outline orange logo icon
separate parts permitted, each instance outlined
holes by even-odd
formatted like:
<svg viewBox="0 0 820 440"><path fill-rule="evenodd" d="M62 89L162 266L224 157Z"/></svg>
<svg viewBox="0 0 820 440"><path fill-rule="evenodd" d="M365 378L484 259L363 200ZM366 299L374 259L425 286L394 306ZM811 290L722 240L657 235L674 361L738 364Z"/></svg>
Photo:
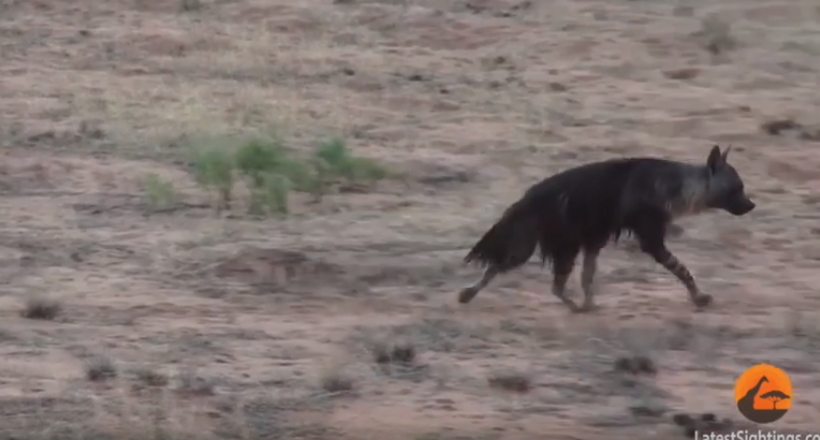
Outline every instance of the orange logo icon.
<svg viewBox="0 0 820 440"><path fill-rule="evenodd" d="M770 364L758 364L743 372L737 379L735 385L735 399L740 413L750 421L761 424L771 423L782 418L791 407L791 403L793 399L793 392L790 378L784 371Z"/></svg>

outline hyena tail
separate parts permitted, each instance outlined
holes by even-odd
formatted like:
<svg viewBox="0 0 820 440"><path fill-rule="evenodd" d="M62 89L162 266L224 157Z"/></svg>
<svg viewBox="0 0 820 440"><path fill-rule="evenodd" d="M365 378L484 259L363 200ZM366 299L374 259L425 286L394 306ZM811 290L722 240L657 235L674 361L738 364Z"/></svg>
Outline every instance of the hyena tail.
<svg viewBox="0 0 820 440"><path fill-rule="evenodd" d="M465 263L476 262L483 266L491 268L497 273L502 273L513 269L526 263L534 253L539 241L540 234L539 227L539 217L532 207L520 202L511 206L503 215L483 236L468 253L464 259Z"/></svg>

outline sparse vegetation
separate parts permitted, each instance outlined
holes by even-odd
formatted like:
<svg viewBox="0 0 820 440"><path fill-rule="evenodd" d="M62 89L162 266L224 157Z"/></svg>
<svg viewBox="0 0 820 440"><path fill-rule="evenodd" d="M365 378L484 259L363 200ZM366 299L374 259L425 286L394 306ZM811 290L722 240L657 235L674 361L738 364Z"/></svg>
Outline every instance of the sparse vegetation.
<svg viewBox="0 0 820 440"><path fill-rule="evenodd" d="M291 189L292 183L300 184L304 178L303 165L289 157L287 152L278 141L263 142L254 140L243 145L237 149L235 157L237 168L245 179L251 195L249 211L255 214L273 213L288 214L288 194Z"/></svg>
<svg viewBox="0 0 820 440"><path fill-rule="evenodd" d="M663 71L664 76L670 79L681 80L685 80L692 79L696 77L700 74L700 69L691 67L687 68L672 69Z"/></svg>
<svg viewBox="0 0 820 440"><path fill-rule="evenodd" d="M180 9L185 12L197 11L202 9L203 5L201 0L180 0Z"/></svg>
<svg viewBox="0 0 820 440"><path fill-rule="evenodd" d="M235 177L234 174L234 164L233 159L227 150L219 147L212 146L204 149L195 149L192 160L193 170L195 178L198 184L210 191L215 198L215 206L218 211L225 209L230 209L233 195Z"/></svg>
<svg viewBox="0 0 820 440"><path fill-rule="evenodd" d="M338 138L333 138L318 144L314 153L314 161L318 176L321 181L321 187L325 188L328 184L341 181L348 184L370 183L387 177L388 173L384 167L372 160L365 158L353 156L344 141Z"/></svg>
<svg viewBox="0 0 820 440"><path fill-rule="evenodd" d="M24 308L21 312L21 314L24 318L40 320L54 320L59 316L63 308L61 303L55 299L42 296L37 295L27 298Z"/></svg>
<svg viewBox="0 0 820 440"><path fill-rule="evenodd" d="M353 338L357 343L364 347L374 365L375 371L386 376L419 382L430 376L430 366L418 361L418 347L412 337L380 334L376 335L366 332Z"/></svg>
<svg viewBox="0 0 820 440"><path fill-rule="evenodd" d="M703 40L703 44L706 49L715 55L729 51L736 47L736 41L732 33L731 24L723 19L716 15L710 15L701 20L701 30L698 32Z"/></svg>
<svg viewBox="0 0 820 440"><path fill-rule="evenodd" d="M820 58L813 4L773 0L769 2L499 1L417 2L341 0L311 2L208 0L79 2L0 0L3 46L0 200L4 209L0 263L7 316L0 331L4 373L0 403L0 440L210 440L396 438L400 440L491 440L546 437L660 437L705 436L726 415L738 420L724 433L748 428L730 401L738 369L759 362L773 361L799 384L809 384L820 368L820 332L813 288L820 257L819 195L813 188L820 136L814 91ZM460 258L524 188L555 171L592 160L643 155L697 161L712 142L733 144L738 173L753 176L749 185L760 211L744 220L725 215L683 221L688 232L669 246L719 304L715 312L692 313L679 281L639 249L631 260L618 245L601 258L600 310L585 316L570 315L550 292L550 270L533 261L511 276L498 276L470 307L456 303L457 288L480 277L481 267L462 267ZM791 404L794 423L820 403L820 393L801 385ZM575 301L580 297L581 255L567 289ZM320 372L316 367L337 352L340 363ZM725 414L691 413L702 403ZM673 411L691 412L673 427Z"/></svg>
<svg viewBox="0 0 820 440"><path fill-rule="evenodd" d="M414 362L416 355L416 350L413 344L406 342L401 342L394 344L383 341L375 341L368 346L373 357L374 362L378 364L391 364L409 365Z"/></svg>
<svg viewBox="0 0 820 440"><path fill-rule="evenodd" d="M289 213L289 194L291 190L291 184L287 177L280 174L269 173L262 175L262 181L260 186L253 189L251 195L250 213L273 213L285 215Z"/></svg>
<svg viewBox="0 0 820 440"><path fill-rule="evenodd" d="M492 387L520 393L524 393L530 391L532 387L530 376L528 374L518 371L507 371L493 372L488 378L488 384Z"/></svg>
<svg viewBox="0 0 820 440"><path fill-rule="evenodd" d="M311 157L304 159L297 158L277 139L254 139L242 144L231 154L228 149L213 148L195 151L193 162L197 182L217 195L217 210L229 209L237 176L241 177L250 193L249 212L253 214L289 214L290 193L294 191L310 193L318 200L335 185L354 185L371 184L388 176L387 169L370 159L352 155L344 141L336 137L328 141L318 143Z"/></svg>
<svg viewBox="0 0 820 440"><path fill-rule="evenodd" d="M638 374L648 374L653 375L657 373L657 368L654 362L650 358L643 356L633 356L629 357L620 357L615 360L614 364L614 368L616 371L627 372L637 375Z"/></svg>
<svg viewBox="0 0 820 440"><path fill-rule="evenodd" d="M267 173L276 172L280 172L289 165L286 151L278 141L263 142L258 140L253 140L246 143L237 149L235 156L236 165L239 171L249 180L249 187L261 187L264 183L264 178Z"/></svg>
<svg viewBox="0 0 820 440"><path fill-rule="evenodd" d="M781 119L775 119L766 121L761 124L761 129L767 133L771 135L777 135L781 134L781 132L789 130L797 130L801 128L801 125L793 119L789 118L785 118Z"/></svg>
<svg viewBox="0 0 820 440"><path fill-rule="evenodd" d="M146 206L149 210L158 210L167 209L171 207L178 201L178 197L172 182L163 179L153 172L145 176L143 182L144 201Z"/></svg>
<svg viewBox="0 0 820 440"><path fill-rule="evenodd" d="M344 372L342 368L337 366L333 368L329 368L322 372L320 379L322 389L331 393L340 393L352 391L355 387L355 382L352 377L351 377Z"/></svg>
<svg viewBox="0 0 820 440"><path fill-rule="evenodd" d="M133 369L131 374L133 374L138 386L157 387L162 387L168 385L169 381L168 376L153 369L145 367Z"/></svg>
<svg viewBox="0 0 820 440"><path fill-rule="evenodd" d="M483 345L491 338L495 329L491 326L477 325L446 318L426 318L417 321L399 325L373 328L361 328L354 334L354 338L359 340L375 355L379 352L385 350L389 353L396 344L388 341L402 341L399 345L411 342L416 352L428 350L438 352L451 352L459 346L466 347Z"/></svg>
<svg viewBox="0 0 820 440"><path fill-rule="evenodd" d="M215 383L210 379L200 376L195 369L187 369L179 373L176 378L176 391L181 394L187 396L210 396L215 394Z"/></svg>
<svg viewBox="0 0 820 440"><path fill-rule="evenodd" d="M86 376L88 380L97 382L98 381L103 381L115 378L118 374L116 367L113 362L108 356L102 355L95 355L86 360L85 365Z"/></svg>

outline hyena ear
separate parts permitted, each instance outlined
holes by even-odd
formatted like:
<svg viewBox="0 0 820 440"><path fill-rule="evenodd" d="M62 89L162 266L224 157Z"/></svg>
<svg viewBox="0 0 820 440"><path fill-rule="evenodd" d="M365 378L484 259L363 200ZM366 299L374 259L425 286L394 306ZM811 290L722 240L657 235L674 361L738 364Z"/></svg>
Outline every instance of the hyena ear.
<svg viewBox="0 0 820 440"><path fill-rule="evenodd" d="M732 147L730 144L723 152L721 155L722 162L725 164L726 163L728 163L727 158L728 155L732 148Z"/></svg>
<svg viewBox="0 0 820 440"><path fill-rule="evenodd" d="M722 166L725 162L725 156L728 152L728 150L722 154L718 145L714 145L707 159L707 165L711 171L715 171Z"/></svg>

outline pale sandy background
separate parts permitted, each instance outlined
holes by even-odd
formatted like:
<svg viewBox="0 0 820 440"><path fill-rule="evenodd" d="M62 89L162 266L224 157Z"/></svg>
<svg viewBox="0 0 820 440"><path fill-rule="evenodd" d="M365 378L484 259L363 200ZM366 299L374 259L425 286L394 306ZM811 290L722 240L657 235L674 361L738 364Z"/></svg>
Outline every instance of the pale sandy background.
<svg viewBox="0 0 820 440"><path fill-rule="evenodd" d="M684 438L670 421L674 412L708 411L739 421L732 399L733 378L752 363L771 361L791 374L795 391L792 409L774 428L811 429L820 414L820 345L818 275L820 268L820 119L820 8L809 0L545 0L541 1L189 0L1 0L0 9L0 271L0 432L16 438L523 439ZM648 258L623 245L606 251L600 264L599 313L574 317L549 294L549 275L535 263L495 283L466 307L455 304L456 291L480 272L460 265L465 251L520 192L545 175L590 160L643 153L700 162L714 143L735 145L730 157L759 207L744 219L716 213L681 222L686 233L669 244L717 301L712 310L694 315L683 287ZM315 206L297 202L291 218L258 221L241 213L216 218L184 166L184 147L272 129L301 151L321 136L343 134L356 153L380 160L404 176L365 193L336 195ZM151 171L174 183L185 204L170 213L145 215L141 180ZM417 354L412 366L378 367L367 350L374 338L413 345ZM55 321L24 320L19 311L34 294L56 299L65 307ZM658 367L655 377L613 372L613 361L624 355L648 356ZM520 394L490 386L490 377L515 376L530 389ZM85 376L102 359L112 361L117 378L93 382ZM760 124L790 118L803 126L772 135ZM327 392L323 380L350 380L351 392Z"/></svg>

